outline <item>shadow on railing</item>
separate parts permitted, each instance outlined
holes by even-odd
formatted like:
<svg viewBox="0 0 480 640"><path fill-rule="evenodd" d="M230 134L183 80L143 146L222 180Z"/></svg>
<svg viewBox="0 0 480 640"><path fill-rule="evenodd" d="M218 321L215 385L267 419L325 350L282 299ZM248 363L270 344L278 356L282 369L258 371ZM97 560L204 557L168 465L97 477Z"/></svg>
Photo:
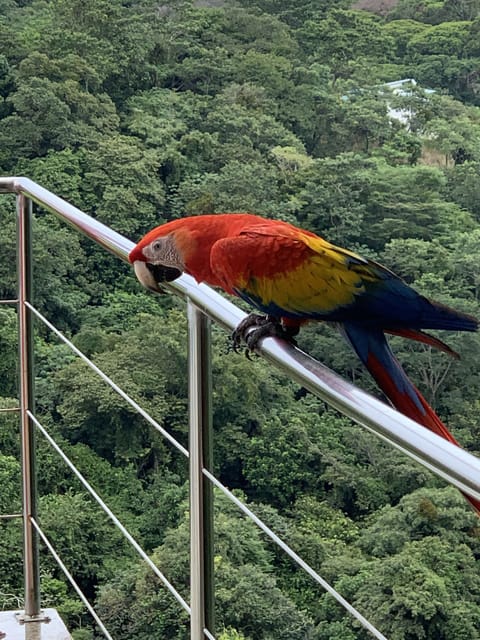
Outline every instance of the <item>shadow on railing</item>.
<svg viewBox="0 0 480 640"><path fill-rule="evenodd" d="M197 285L193 279L184 275L169 286L172 292L186 299L189 334L189 451L179 443L59 331L32 303L30 294L31 220L32 202L38 203L125 262L133 246L132 242L26 178L0 178L0 193L14 193L17 197L18 245L18 300L6 301L18 305L20 358L20 412L22 428L23 523L24 533L25 621L42 620L39 590L39 567L37 546L39 538L52 554L107 639L111 636L39 525L36 514L35 461L32 433L35 428L42 434L177 601L190 616L190 639L214 638L213 532L212 495L214 486L222 492L304 571L330 594L376 638L385 639L383 635L214 476L211 471L211 414L210 319L231 331L245 315L241 310L205 285ZM61 340L107 384L138 412L190 461L190 604L185 601L78 470L35 416L33 401L32 340L32 317L40 321ZM480 460L429 431L344 380L293 346L268 337L262 344L261 354L273 365L329 404L466 493L480 499ZM6 514L2 517L15 517L21 514Z"/></svg>

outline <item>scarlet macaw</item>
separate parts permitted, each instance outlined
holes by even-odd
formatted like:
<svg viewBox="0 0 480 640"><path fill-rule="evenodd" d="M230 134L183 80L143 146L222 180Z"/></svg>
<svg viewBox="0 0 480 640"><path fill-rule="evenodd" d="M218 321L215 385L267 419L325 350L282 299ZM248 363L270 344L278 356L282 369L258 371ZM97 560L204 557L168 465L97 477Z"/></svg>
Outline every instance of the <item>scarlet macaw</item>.
<svg viewBox="0 0 480 640"><path fill-rule="evenodd" d="M264 335L281 336L291 340L305 322L316 320L337 323L360 359L396 409L454 444L459 444L409 379L393 354L385 337L385 332L417 340L456 355L449 347L439 340L422 332L422 328L475 331L479 328L477 319L424 297L389 270L348 250L335 246L313 233L283 222L266 219L250 214L232 213L181 218L157 227L145 235L131 252L129 258L141 283L154 291L160 291L159 282L175 280L184 271L198 280L220 288L243 299L265 315L250 314L234 332L234 343L237 347L243 337L251 350ZM466 495L479 514L480 502Z"/></svg>

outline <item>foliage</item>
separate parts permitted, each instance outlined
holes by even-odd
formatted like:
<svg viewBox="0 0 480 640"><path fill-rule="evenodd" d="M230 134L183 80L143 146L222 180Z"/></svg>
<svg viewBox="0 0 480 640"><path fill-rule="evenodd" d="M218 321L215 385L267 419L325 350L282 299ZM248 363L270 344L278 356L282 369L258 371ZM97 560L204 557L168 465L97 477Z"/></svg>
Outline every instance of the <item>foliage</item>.
<svg viewBox="0 0 480 640"><path fill-rule="evenodd" d="M382 16L357 9L347 0L276 2L272 0L181 1L123 0L0 0L0 174L26 175L133 240L157 224L186 215L245 210L296 223L394 269L421 292L478 316L480 301L480 80L479 0L401 0ZM478 580L479 526L459 494L423 469L272 370L265 362L228 352L228 337L217 327L213 333L214 472L339 591L393 639L466 640L478 636L480 586ZM37 415L48 431L188 601L188 473L186 460L161 434L166 430L187 447L186 327L183 304L170 295L158 299L140 290L128 267L36 206L34 210L34 300L37 307L158 422L160 433L147 423L38 322L35 339ZM116 638L186 638L189 618L161 583L133 554L42 435L37 434L40 523ZM224 640L290 639L339 640L367 639L366 633L227 501L215 493L216 636ZM445 338L462 356L460 362L396 338L391 345L409 374L469 451L479 454L480 343L474 334ZM377 396L376 388L333 327L307 326L297 338L302 349ZM42 591L46 605L58 606L78 640L97 637L92 622L55 564L42 547ZM22 607L21 522L0 519L0 605L4 610ZM20 510L18 415L14 412L0 412L0 512ZM17 320L14 308L0 308L0 409L17 407ZM0 296L16 298L14 201L3 195L0 201L3 259L0 263ZM397 88L387 83L412 78Z"/></svg>

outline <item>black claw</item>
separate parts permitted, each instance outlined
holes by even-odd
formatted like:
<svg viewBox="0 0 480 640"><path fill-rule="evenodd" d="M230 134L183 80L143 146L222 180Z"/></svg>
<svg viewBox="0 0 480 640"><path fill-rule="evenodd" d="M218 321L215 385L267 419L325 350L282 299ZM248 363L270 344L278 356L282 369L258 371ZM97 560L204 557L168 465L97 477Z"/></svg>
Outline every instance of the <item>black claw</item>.
<svg viewBox="0 0 480 640"><path fill-rule="evenodd" d="M265 316L253 313L242 320L231 336L231 349L237 353L241 351L243 341L247 346L245 354L250 360L259 344L260 340L266 337L279 337L295 345L297 344L293 336L298 333L298 327L283 327L280 321L272 316Z"/></svg>
<svg viewBox="0 0 480 640"><path fill-rule="evenodd" d="M242 347L242 342L246 342L247 337L249 334L249 330L255 327L260 327L264 325L268 322L267 317L255 313L251 313L242 320L232 334L231 338L233 350L238 353Z"/></svg>

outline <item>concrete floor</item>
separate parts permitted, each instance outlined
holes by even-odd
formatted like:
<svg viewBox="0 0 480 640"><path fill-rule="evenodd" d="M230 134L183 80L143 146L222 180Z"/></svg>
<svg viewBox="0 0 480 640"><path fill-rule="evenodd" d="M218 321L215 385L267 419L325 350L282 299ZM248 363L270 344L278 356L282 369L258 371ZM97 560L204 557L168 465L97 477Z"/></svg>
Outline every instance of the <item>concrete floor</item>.
<svg viewBox="0 0 480 640"><path fill-rule="evenodd" d="M19 619L23 612L21 611L6 611L0 612L0 640L71 640L71 637L61 618L55 609L47 608L42 610L42 613L49 622L30 622L22 624Z"/></svg>

